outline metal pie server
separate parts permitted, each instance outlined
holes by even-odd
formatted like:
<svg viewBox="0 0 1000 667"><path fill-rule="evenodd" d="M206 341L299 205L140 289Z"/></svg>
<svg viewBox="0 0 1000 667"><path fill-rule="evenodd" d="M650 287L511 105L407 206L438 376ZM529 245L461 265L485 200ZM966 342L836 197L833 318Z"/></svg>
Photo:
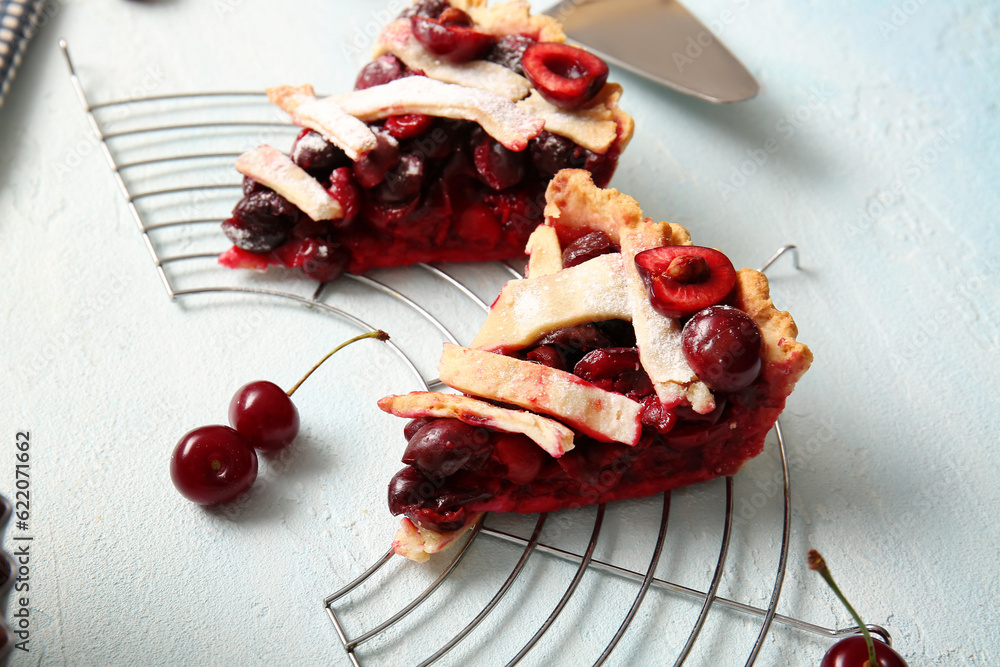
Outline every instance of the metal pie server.
<svg viewBox="0 0 1000 667"><path fill-rule="evenodd" d="M564 0L544 13L559 19L568 37L583 44L612 63L678 91L714 103L728 103L750 99L759 92L759 84L737 58L696 18L682 5L674 0Z"/></svg>

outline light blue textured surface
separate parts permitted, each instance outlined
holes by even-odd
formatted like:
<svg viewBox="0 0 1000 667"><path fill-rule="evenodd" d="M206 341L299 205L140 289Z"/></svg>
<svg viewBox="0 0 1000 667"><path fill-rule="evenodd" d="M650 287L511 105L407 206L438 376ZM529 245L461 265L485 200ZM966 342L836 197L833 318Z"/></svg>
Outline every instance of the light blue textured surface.
<svg viewBox="0 0 1000 667"><path fill-rule="evenodd" d="M351 349L297 394L305 432L291 452L268 464L248 500L223 512L205 512L178 499L165 468L172 443L190 427L223 421L230 393L257 377L288 385L328 349L356 331L345 323L294 307L237 298L168 302L69 84L56 40L66 37L93 99L311 82L324 91L347 90L389 3L239 0L138 2L69 0L54 4L0 116L0 368L0 490L11 495L16 430L32 432L32 650L11 664L347 663L320 601L382 554L395 523L384 510L383 490L400 451L399 425L374 410L375 398L416 388L414 378L386 351L365 343ZM998 473L1000 246L995 222L1000 205L1000 11L995 3L866 2L840 3L763 0L690 0L691 9L713 27L763 84L761 96L747 103L720 108L680 96L616 70L638 130L613 182L653 217L686 224L699 244L724 248L738 265L758 266L778 246L794 242L802 250L802 273L783 260L770 271L775 302L792 313L817 359L786 411L794 510L791 561L779 612L833 628L851 620L805 565L805 549L818 547L866 620L888 626L911 665L992 665L1000 663ZM780 533L771 477L777 466L773 447L736 477L737 493L768 500L763 510L741 504L722 595L760 605L769 596ZM553 561L542 561L454 664L500 664L537 627L573 572ZM660 574L703 589L718 550L721 482L677 493ZM615 629L634 588L610 577L592 577L533 662L591 663ZM433 617L409 637L371 647L371 657L406 663L407 642L446 638L496 590L496 573L514 564L514 551L479 552ZM659 664L682 646L698 605L657 592L641 611L614 664ZM642 568L654 538L655 500L613 507L604 557ZM757 632L753 619L723 610L712 615L691 664L742 665ZM366 299L344 288L342 300L391 332L400 330L422 369L432 374L438 341L390 301ZM776 625L758 664L815 664L830 642ZM482 312L427 281L409 289L469 341ZM374 587L352 612L355 631L399 607L386 587ZM547 529L550 540L575 544L590 528L560 514ZM503 277L485 266L461 269L490 302ZM429 579L433 566L399 567L397 589ZM410 274L386 271L380 277L400 285Z"/></svg>

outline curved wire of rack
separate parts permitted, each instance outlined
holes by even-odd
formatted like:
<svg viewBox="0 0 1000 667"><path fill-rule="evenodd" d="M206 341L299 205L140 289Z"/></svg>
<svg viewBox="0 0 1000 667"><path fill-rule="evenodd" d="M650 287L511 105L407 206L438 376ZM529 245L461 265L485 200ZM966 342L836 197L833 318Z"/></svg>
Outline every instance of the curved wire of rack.
<svg viewBox="0 0 1000 667"><path fill-rule="evenodd" d="M503 584L481 611L447 642L418 664L427 666L441 659L487 618L522 573L530 557L536 553L577 564L575 574L549 615L507 664L517 665L538 643L555 622L589 572L599 572L639 584L632 602L617 630L593 665L603 665L622 640L651 588L701 601L698 616L674 662L675 667L686 662L713 608L723 608L760 618L758 635L745 664L754 665L774 622L831 639L861 632L859 627L828 628L777 613L788 560L791 521L789 477L785 438L779 421L775 431L783 482L783 521L778 563L767 607L762 608L717 595L725 572L732 535L734 496L734 477L725 477L725 514L717 561L707 590L703 591L655 576L667 533L672 492L664 492L657 539L645 571L636 571L594 557L606 515L606 505L598 505L586 549L578 553L540 541L547 514L539 514L530 538L486 526L487 515L481 518L439 576L390 617L358 635L350 637L335 607L390 562L394 554L390 548L362 573L322 601L351 665L361 666L356 649L387 632L430 599L459 568L478 539L488 538L522 547L521 555ZM310 297L286 291L237 285L176 288L167 267L186 261L216 259L220 251L162 255L152 233L166 229L222 223L222 218L187 217L146 224L136 202L155 197L240 188L239 182L161 188L133 193L126 182L125 172L143 167L198 161L235 159L241 151L173 154L120 162L109 144L116 139L215 128L286 130L290 132L299 129L287 122L229 120L151 125L112 132L105 131L97 113L132 105L227 99L258 102L266 101L265 93L241 91L192 93L137 97L91 104L78 76L64 39L59 42L77 95L134 222L138 228L165 290L171 299L202 294L230 293L289 300L322 310L367 331L376 330L371 324L343 309L322 301L326 284L317 285ZM458 339L442 321L396 289L371 277L346 274L344 278L400 301L436 329L446 341L458 343ZM466 285L441 267L420 263L419 267L488 312L489 306ZM390 340L387 344L426 389L441 385L437 378L424 378L412 360ZM800 269L798 248L786 244L765 261L759 270L765 271L783 255L791 255L795 269ZM879 625L866 626L891 645L890 633ZM508 264L499 265L513 279L522 275Z"/></svg>

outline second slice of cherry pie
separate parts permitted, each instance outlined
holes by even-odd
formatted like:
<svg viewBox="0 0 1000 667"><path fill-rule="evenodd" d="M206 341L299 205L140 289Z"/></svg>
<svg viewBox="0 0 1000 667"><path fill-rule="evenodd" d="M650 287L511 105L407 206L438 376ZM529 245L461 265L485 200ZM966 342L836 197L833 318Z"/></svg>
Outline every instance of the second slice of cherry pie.
<svg viewBox="0 0 1000 667"><path fill-rule="evenodd" d="M404 518L394 543L395 552L419 561L448 546L486 511L545 512L651 494L735 473L758 453L794 386L812 362L811 351L795 339L798 331L790 315L773 307L765 275L750 269L736 270L723 252L693 245L683 226L647 220L634 200L613 189L600 189L585 170L564 170L548 185L545 223L530 236L527 277L504 286L470 347L446 344L439 366L441 380L460 394L422 392L384 397L378 404L385 412L412 419L403 430L407 443L402 459L405 466L389 483L389 511Z"/></svg>
<svg viewBox="0 0 1000 667"><path fill-rule="evenodd" d="M288 154L264 145L239 157L236 168L244 175L244 196L222 228L234 246L219 258L224 266L261 269L273 264L300 269L311 278L328 282L346 270L358 274L372 268L435 261L478 261L520 257L530 234L542 220L546 183L560 168L577 167L590 171L598 184L607 185L633 132L632 119L617 106L622 87L607 81L608 65L587 51L565 44L565 36L555 19L530 14L526 0L512 0L487 8L485 0L419 0L386 28L377 41L375 59L362 69L353 92L320 99L310 85L269 88L268 97L303 128Z"/></svg>

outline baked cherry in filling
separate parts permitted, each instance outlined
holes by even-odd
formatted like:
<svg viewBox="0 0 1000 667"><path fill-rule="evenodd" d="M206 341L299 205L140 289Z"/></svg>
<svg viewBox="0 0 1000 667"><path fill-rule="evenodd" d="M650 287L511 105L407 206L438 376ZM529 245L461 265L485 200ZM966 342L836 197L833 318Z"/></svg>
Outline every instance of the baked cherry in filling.
<svg viewBox="0 0 1000 667"><path fill-rule="evenodd" d="M522 64L523 56L526 49L537 41L525 35L506 35L501 37L487 54L485 60L499 64L523 76L524 72Z"/></svg>
<svg viewBox="0 0 1000 667"><path fill-rule="evenodd" d="M496 37L475 30L471 19L464 11L448 7L437 19L417 16L411 18L414 37L431 52L446 62L461 63L481 58L496 44Z"/></svg>

